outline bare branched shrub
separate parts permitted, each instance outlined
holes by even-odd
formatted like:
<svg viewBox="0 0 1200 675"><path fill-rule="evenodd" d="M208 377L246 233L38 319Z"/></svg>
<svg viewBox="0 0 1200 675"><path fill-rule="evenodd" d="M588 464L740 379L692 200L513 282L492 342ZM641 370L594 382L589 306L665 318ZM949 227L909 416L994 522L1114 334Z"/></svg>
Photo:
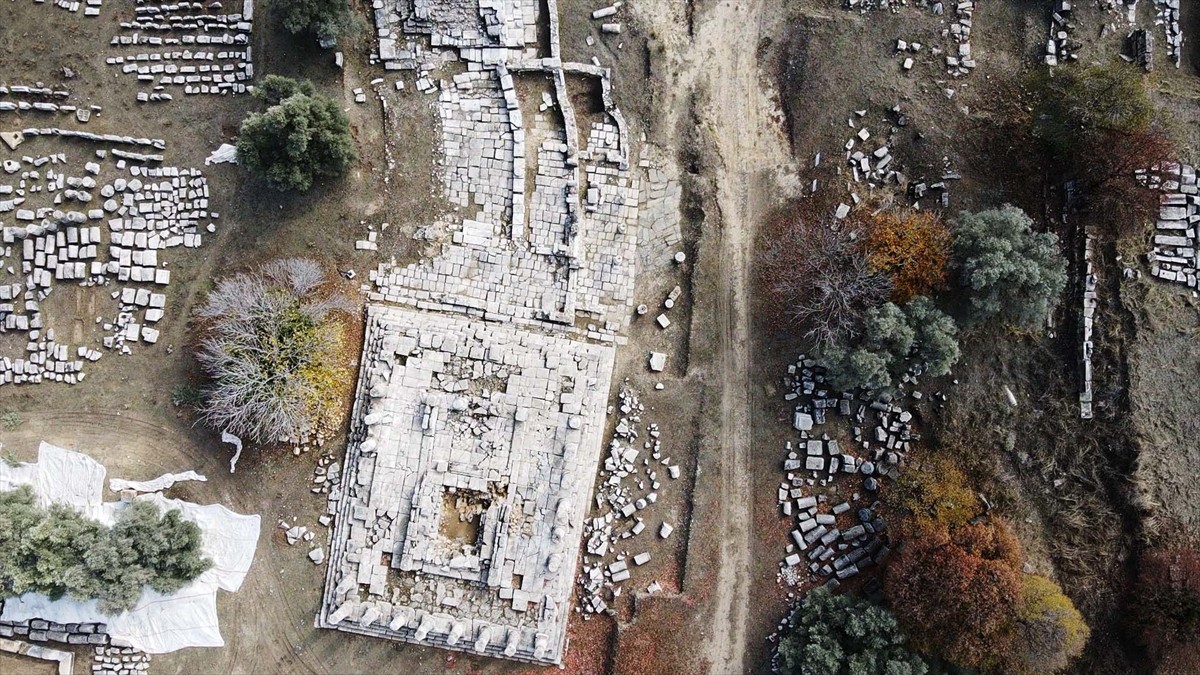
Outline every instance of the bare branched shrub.
<svg viewBox="0 0 1200 675"><path fill-rule="evenodd" d="M790 212L768 228L760 254L760 282L775 319L781 329L802 331L805 338L821 346L841 344L857 333L866 310L885 301L893 289L889 275L871 266L861 244L863 238L861 228L844 222L839 230L832 229L835 222L831 216L818 214L818 206Z"/></svg>
<svg viewBox="0 0 1200 675"><path fill-rule="evenodd" d="M345 369L335 363L343 341L341 327L329 318L334 311L351 312L354 305L342 295L326 292L327 276L317 263L303 259L285 259L266 264L256 273L243 274L220 281L196 314L204 321L205 333L196 357L213 381L199 410L207 425L264 443L303 440L313 433L345 384Z"/></svg>
<svg viewBox="0 0 1200 675"><path fill-rule="evenodd" d="M1160 666L1156 672L1173 673L1195 673L1200 666L1200 545L1195 537L1181 531L1163 546L1144 552L1139 561L1139 569L1130 621L1153 662Z"/></svg>

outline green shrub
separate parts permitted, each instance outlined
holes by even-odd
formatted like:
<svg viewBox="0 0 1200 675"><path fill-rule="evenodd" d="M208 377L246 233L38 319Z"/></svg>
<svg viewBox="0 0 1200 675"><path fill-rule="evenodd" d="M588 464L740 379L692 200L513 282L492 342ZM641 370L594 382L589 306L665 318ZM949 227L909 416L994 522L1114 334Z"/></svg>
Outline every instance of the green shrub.
<svg viewBox="0 0 1200 675"><path fill-rule="evenodd" d="M66 596L79 600L97 600L100 611L117 614L134 607L146 585L163 594L176 591L211 567L211 561L202 556L200 527L182 518L178 509L162 513L156 505L138 500L119 511L112 527L105 526L64 505L38 506L28 485L14 490L0 491L0 598L13 597L32 592L56 599Z"/></svg>
<svg viewBox="0 0 1200 675"><path fill-rule="evenodd" d="M908 323L914 329L917 358L924 366L924 373L933 377L946 375L961 356L957 337L957 326L952 318L937 308L929 298L922 296L917 296L904 307Z"/></svg>
<svg viewBox="0 0 1200 675"><path fill-rule="evenodd" d="M806 595L789 619L790 627L782 634L777 651L777 672L787 675L924 675L929 671L926 662L905 648L906 639L899 629L896 618L887 610L853 594L834 595L824 588L816 588Z"/></svg>
<svg viewBox="0 0 1200 675"><path fill-rule="evenodd" d="M960 215L956 228L952 259L960 284L967 289L969 304L968 319L982 321L993 317L1024 326L1036 326L1056 307L1066 284L1066 261L1059 250L1057 237L1052 233L1035 233L1031 231L1032 220L1019 208L1007 204L1000 208L972 214L964 213Z"/></svg>
<svg viewBox="0 0 1200 675"><path fill-rule="evenodd" d="M251 172L264 178L276 189L303 191L310 189L316 178L341 176L356 157L348 119L336 102L316 93L309 81L298 82L277 76L268 76L260 86L263 91L257 95L271 106L264 112L251 114L242 122L237 143L238 160Z"/></svg>

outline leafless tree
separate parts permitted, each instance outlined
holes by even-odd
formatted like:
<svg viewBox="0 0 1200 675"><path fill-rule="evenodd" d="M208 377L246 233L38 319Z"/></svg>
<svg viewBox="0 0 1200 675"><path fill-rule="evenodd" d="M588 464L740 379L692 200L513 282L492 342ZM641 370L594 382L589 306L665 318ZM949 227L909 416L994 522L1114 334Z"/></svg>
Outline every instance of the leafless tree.
<svg viewBox="0 0 1200 675"><path fill-rule="evenodd" d="M299 439L312 432L326 398L326 389L335 378L334 361L339 344L339 329L328 317L333 311L353 312L354 305L342 295L329 292L326 274L316 262L303 259L287 259L268 263L255 273L242 274L220 281L196 314L204 323L205 334L196 356L213 381L199 410L208 425L264 443Z"/></svg>
<svg viewBox="0 0 1200 675"><path fill-rule="evenodd" d="M775 321L782 330L801 330L805 338L822 347L844 343L857 332L867 309L886 300L893 284L887 274L871 269L860 242L861 229L848 220L836 224L831 217L808 213L816 209L804 209L788 213L770 227L759 257L761 285Z"/></svg>

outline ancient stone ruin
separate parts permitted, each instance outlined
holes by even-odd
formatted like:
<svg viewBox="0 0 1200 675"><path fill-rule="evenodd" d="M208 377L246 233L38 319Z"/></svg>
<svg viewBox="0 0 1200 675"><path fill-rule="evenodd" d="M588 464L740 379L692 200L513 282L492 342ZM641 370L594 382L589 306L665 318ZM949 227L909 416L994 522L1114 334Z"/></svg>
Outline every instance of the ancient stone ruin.
<svg viewBox="0 0 1200 675"><path fill-rule="evenodd" d="M368 323L349 448L340 484L330 490L330 510L337 515L318 626L550 665L563 662L577 558L598 463L615 350L630 316L636 260L639 182L632 173L625 121L613 103L608 71L595 65L563 63L559 55L557 4L390 0L375 5L379 60L390 70L416 70L416 90L435 98L440 123L443 195L457 211L422 230L439 251L433 259L406 266L384 264L370 274ZM603 112L575 110L566 86L571 79L595 90Z"/></svg>

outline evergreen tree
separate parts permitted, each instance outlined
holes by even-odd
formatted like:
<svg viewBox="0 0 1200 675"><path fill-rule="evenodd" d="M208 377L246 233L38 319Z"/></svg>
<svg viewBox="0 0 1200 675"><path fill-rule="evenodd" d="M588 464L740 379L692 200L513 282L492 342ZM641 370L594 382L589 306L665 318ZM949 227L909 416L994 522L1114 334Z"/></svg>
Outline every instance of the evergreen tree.
<svg viewBox="0 0 1200 675"><path fill-rule="evenodd" d="M1058 238L1052 233L1035 233L1031 231L1032 220L1020 209L1009 204L1000 208L972 214L964 213L959 217L953 248L953 260L960 282L968 291L970 307L969 318L975 321L998 317L1005 321L1027 326L1037 325L1056 307L1066 284L1066 262L1058 248Z"/></svg>
<svg viewBox="0 0 1200 675"><path fill-rule="evenodd" d="M891 388L894 382L915 366L934 377L946 374L959 357L957 327L952 319L934 306L933 302L924 296L916 296L903 309L890 302L867 310L862 335L854 346L847 348L832 346L821 351L821 363L829 372L831 385L843 391L856 389L883 390Z"/></svg>
<svg viewBox="0 0 1200 675"><path fill-rule="evenodd" d="M242 122L237 143L238 159L250 171L265 178L274 187L282 191L308 191L317 177L339 177L356 158L348 119L336 102L315 92L310 82L298 82L277 76L269 76L264 80L262 93L257 95L271 106L264 112L251 114Z"/></svg>
<svg viewBox="0 0 1200 675"><path fill-rule="evenodd" d="M313 34L322 42L334 42L354 29L355 25L347 0L288 0L283 6L283 23L285 28L294 35Z"/></svg>
<svg viewBox="0 0 1200 675"><path fill-rule="evenodd" d="M824 587L809 592L796 608L789 620L790 626L780 639L777 654L777 671L783 675L925 675L929 670L924 661L905 647L906 639L899 629L896 619L888 610L852 594L834 595Z"/></svg>

